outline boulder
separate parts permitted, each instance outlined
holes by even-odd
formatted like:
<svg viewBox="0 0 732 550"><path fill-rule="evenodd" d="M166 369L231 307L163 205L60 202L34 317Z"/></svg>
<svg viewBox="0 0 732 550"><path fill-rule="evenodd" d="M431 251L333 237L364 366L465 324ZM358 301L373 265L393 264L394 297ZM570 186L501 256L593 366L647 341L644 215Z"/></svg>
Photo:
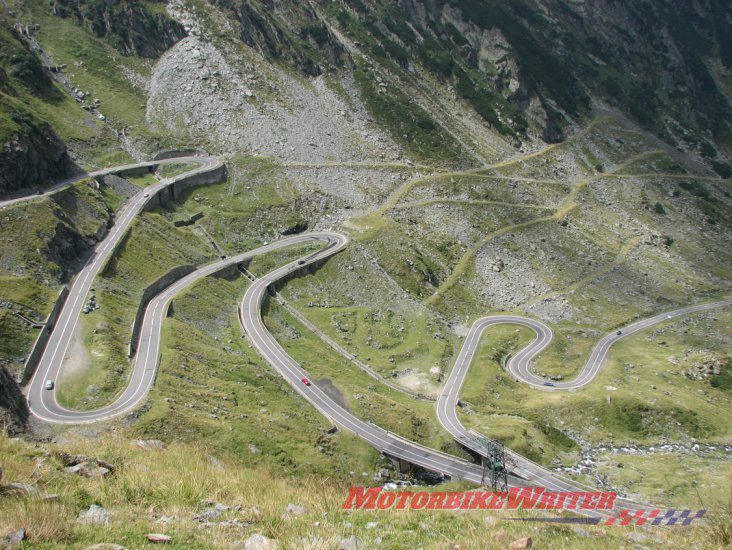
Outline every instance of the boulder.
<svg viewBox="0 0 732 550"><path fill-rule="evenodd" d="M103 460L82 455L73 455L62 452L53 453L62 463L65 467L64 470L68 473L76 473L85 477L101 477L114 472L115 468L113 465Z"/></svg>
<svg viewBox="0 0 732 550"><path fill-rule="evenodd" d="M234 548L248 550L272 550L276 549L278 545L276 541L258 533L252 535L247 539L233 544L229 547Z"/></svg>
<svg viewBox="0 0 732 550"><path fill-rule="evenodd" d="M95 505L91 505L88 510L79 514L78 519L79 522L84 524L105 525L109 523L109 512L101 506Z"/></svg>
<svg viewBox="0 0 732 550"><path fill-rule="evenodd" d="M339 550L361 550L365 548L361 540L354 535L350 536L341 540L339 546Z"/></svg>
<svg viewBox="0 0 732 550"><path fill-rule="evenodd" d="M531 537L524 537L519 539L515 540L509 544L509 550L517 550L524 549L532 547L532 541Z"/></svg>
<svg viewBox="0 0 732 550"><path fill-rule="evenodd" d="M287 506L285 511L282 516L282 519L287 519L304 515L310 512L302 506L293 503L289 503Z"/></svg>
<svg viewBox="0 0 732 550"><path fill-rule="evenodd" d="M205 522L213 521L221 517L222 514L228 510L233 509L238 509L238 507L233 507L226 505L217 503L213 506L206 509L202 512L194 517L193 519L198 521Z"/></svg>
<svg viewBox="0 0 732 550"><path fill-rule="evenodd" d="M148 533L146 536L147 540L153 543L170 543L173 539L169 536L164 534L154 533Z"/></svg>
<svg viewBox="0 0 732 550"><path fill-rule="evenodd" d="M15 529L7 533L4 538L4 543L3 547L11 547L16 545L20 545L27 537L26 532L24 528L18 528L20 529Z"/></svg>
<svg viewBox="0 0 732 550"><path fill-rule="evenodd" d="M14 482L4 486L0 487L0 493L36 497L45 500L54 500L58 498L58 495L41 492L39 489L32 485L23 483Z"/></svg>
<svg viewBox="0 0 732 550"><path fill-rule="evenodd" d="M84 477L91 478L95 478L104 477L112 471L107 468L91 462L84 462L76 465L64 468L64 471L68 473L75 473Z"/></svg>
<svg viewBox="0 0 732 550"><path fill-rule="evenodd" d="M165 448L164 443L160 440L138 440L136 444L139 448L146 450L161 450Z"/></svg>

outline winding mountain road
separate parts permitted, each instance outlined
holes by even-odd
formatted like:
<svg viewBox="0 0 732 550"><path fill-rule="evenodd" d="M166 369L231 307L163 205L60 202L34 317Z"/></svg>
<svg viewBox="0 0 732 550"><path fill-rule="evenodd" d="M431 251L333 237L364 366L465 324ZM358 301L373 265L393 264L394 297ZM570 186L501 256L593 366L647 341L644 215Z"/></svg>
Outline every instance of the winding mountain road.
<svg viewBox="0 0 732 550"><path fill-rule="evenodd" d="M324 245L321 249L280 267L252 282L239 305L239 320L254 348L299 394L335 424L357 435L385 454L454 478L480 484L483 472L481 466L413 442L356 417L332 399L314 383L306 386L301 379L311 377L284 349L266 329L261 315L262 305L269 288L312 264L324 261L347 247L348 238L336 232L312 232L285 238L244 253L223 259L199 268L167 287L151 300L145 310L136 354L128 386L114 402L97 410L81 411L66 409L57 402L55 389L45 389L46 380L57 382L63 366L63 359L72 338L86 298L95 278L120 242L135 216L140 213L153 195L179 179L222 166L219 160L207 157L169 159L178 162L194 161L202 165L192 171L158 183L135 195L121 211L113 228L100 243L87 264L75 278L68 297L27 390L29 408L36 417L47 422L65 424L92 423L128 413L144 401L155 380L159 363L162 328L170 303L177 294L202 278L247 261L255 256L296 244L315 242ZM613 333L600 340L577 379L550 387L544 386L544 381L529 370L530 361L548 345L553 335L549 327L537 320L516 316L492 316L476 321L462 347L454 367L436 404L438 419L445 429L460 443L479 454L485 453L476 440L479 434L466 430L459 421L456 410L460 390L484 330L490 326L505 323L525 325L535 331L537 337L508 362L508 371L518 379L539 389L562 390L579 388L590 382L601 368L611 345L619 339L672 317L729 305L732 299L720 302L688 307L633 323L622 329L622 334ZM515 453L509 453L517 466L509 477L510 485L539 485L558 491L597 490L550 471ZM625 508L645 508L640 505L623 500ZM134 165L105 171L111 173L140 166Z"/></svg>
<svg viewBox="0 0 732 550"><path fill-rule="evenodd" d="M182 179L195 175L214 171L223 165L218 158L208 157L184 157L168 160L183 163L192 163L200 165L190 171L172 178L162 180L142 190L132 197L119 212L111 229L97 246L85 266L74 278L64 305L54 326L50 327L51 333L37 367L26 392L31 412L38 417L49 422L80 422L103 419L104 415L93 417L81 411L65 411L56 403L55 391L45 390L46 381L51 380L56 383L58 379L66 352L72 339L88 294L93 285L94 280L121 241L135 218L158 192ZM157 161L106 169L102 172L109 174L157 164ZM38 196L29 196L23 200L32 200ZM13 199L12 204L24 199Z"/></svg>
<svg viewBox="0 0 732 550"><path fill-rule="evenodd" d="M125 172L137 169L175 163L188 164L201 164L201 172L221 164L218 158L205 156L188 156L176 157L112 167L89 172L85 172L64 180L57 182L51 186L36 193L0 200L0 208L23 202L27 202L40 199L48 196L67 187L80 180ZM169 183L179 178L170 178ZM192 172L188 172L184 175L190 176Z"/></svg>
<svg viewBox="0 0 732 550"><path fill-rule="evenodd" d="M549 345L554 337L550 327L538 320L516 315L498 315L485 317L475 321L469 332L436 403L436 411L439 422L461 445L482 456L486 456L486 451L479 441L482 435L463 426L458 415L459 396L474 356L483 334L489 327L504 324L519 325L531 329L536 337L507 361L506 368L514 378L537 389L550 391L573 390L581 389L592 381L603 367L611 346L617 341L662 322L689 314L725 307L732 305L732 299L686 307L664 313L632 323L606 335L595 345L587 361L576 378L565 382L549 382L530 371L531 361ZM584 485L547 469L514 452L507 449L506 453L515 464L514 473L528 480L545 483L557 483L565 490L575 490Z"/></svg>

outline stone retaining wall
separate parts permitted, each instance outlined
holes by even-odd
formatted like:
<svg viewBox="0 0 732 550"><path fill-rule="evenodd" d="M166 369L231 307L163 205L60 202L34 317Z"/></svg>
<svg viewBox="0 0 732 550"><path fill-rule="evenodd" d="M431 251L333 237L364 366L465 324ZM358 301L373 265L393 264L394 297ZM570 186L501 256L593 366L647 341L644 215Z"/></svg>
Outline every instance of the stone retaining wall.
<svg viewBox="0 0 732 550"><path fill-rule="evenodd" d="M147 287L143 290L143 294L133 324L131 338L128 351L128 357L133 357L136 353L139 340L143 317L148 304L152 299L170 285L189 274L197 269L195 265L182 265L174 268Z"/></svg>
<svg viewBox="0 0 732 550"><path fill-rule="evenodd" d="M39 362L44 351L52 329L56 322L65 303L69 293L69 286L64 286L61 291L39 334L27 359L26 358L21 384L24 385L29 382L36 370Z"/></svg>

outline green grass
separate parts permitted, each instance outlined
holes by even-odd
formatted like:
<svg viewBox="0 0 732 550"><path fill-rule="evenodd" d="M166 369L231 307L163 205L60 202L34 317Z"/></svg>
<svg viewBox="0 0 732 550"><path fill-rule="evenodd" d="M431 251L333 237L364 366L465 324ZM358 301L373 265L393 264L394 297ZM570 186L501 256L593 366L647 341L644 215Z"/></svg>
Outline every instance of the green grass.
<svg viewBox="0 0 732 550"><path fill-rule="evenodd" d="M403 145L411 156L420 161L451 162L463 160L464 156L460 144L425 111L411 100L400 90L393 86L389 86L386 91L380 91L374 82L373 76L362 69L356 69L355 78L369 113L392 134L393 139Z"/></svg>
<svg viewBox="0 0 732 550"><path fill-rule="evenodd" d="M71 261L77 252L72 247L64 249L74 237L91 238L105 225L109 216L109 208L102 193L89 187L85 180L49 197L44 197L37 200L15 204L0 211L0 222L3 227L0 244L3 261L0 265L0 274L11 276L31 276L40 281L49 280L56 282L64 278L64 266L60 263Z"/></svg>
<svg viewBox="0 0 732 550"><path fill-rule="evenodd" d="M420 393L431 394L440 389L439 379L428 371L437 366L443 373L448 366L447 362L452 354L451 341L444 338L440 332L442 327L433 323L429 316L422 314L402 314L389 309L375 311L367 307L321 307L318 300L313 307L308 307L309 300L302 299L293 303L303 315L331 338L350 350L358 350L360 359L365 361L376 371L387 378L394 377L394 381Z"/></svg>
<svg viewBox="0 0 732 550"><path fill-rule="evenodd" d="M12 310L5 305L0 308L0 331L4 335L0 340L0 362L9 362L26 356L38 334L39 329L31 327L27 322L19 318L15 313L19 312L30 319L40 322L45 320L57 295L52 288L40 284L29 277L0 277L0 301L11 306Z"/></svg>
<svg viewBox="0 0 732 550"><path fill-rule="evenodd" d="M732 468L721 452L713 453L711 457L701 457L692 455L656 452L651 456L642 456L606 453L599 456L598 472L603 475L616 487L622 487L631 494L644 495L658 495L657 501L665 506L700 508L715 510L723 509L728 503L730 495L729 484L732 479Z"/></svg>
<svg viewBox="0 0 732 550"><path fill-rule="evenodd" d="M187 163L168 163L159 165L156 170L156 174L161 178L171 178L186 172L190 171L192 169L192 165Z"/></svg>
<svg viewBox="0 0 732 550"><path fill-rule="evenodd" d="M283 477L278 471L227 455L219 455L214 463L208 455L216 451L199 443L170 442L162 451L145 451L135 446L132 436L106 433L94 440L67 439L63 444L32 444L0 436L0 456L6 481L30 483L43 491L59 495L55 501L43 501L27 497L0 495L0 530L25 527L28 538L26 547L86 547L94 543L111 542L137 548L153 547L145 538L146 533L161 532L172 536L172 548L192 547L209 548L223 547L259 532L278 541L284 547L299 547L314 538L327 547L338 547L343 539L354 535L366 546L442 548L458 544L462 548L505 548L510 541L529 535L537 547L586 548L589 542L596 548L607 549L634 544L628 536L637 529L616 527L584 526L587 535L564 526L502 521L503 512L395 511L348 511L340 509L347 495L349 482L324 475L313 475L302 478ZM103 479L89 479L63 472L61 463L49 452L58 450L100 457L116 465L116 473ZM717 522L673 531L673 543L685 547L715 547L725 545L721 524ZM241 511L227 511L218 521L238 518L242 526L204 528L192 518L207 508L205 500L241 507ZM102 529L77 522L75 517L96 502L110 512L110 523ZM639 529L651 545L669 543L667 532ZM288 503L301 504L309 513L286 521L281 517ZM453 482L437 490L465 490L467 485ZM540 514L518 511L511 516L529 517ZM165 515L172 518L167 524L157 521ZM379 523L376 529L366 526L371 522ZM410 490L436 490L418 487Z"/></svg>
<svg viewBox="0 0 732 550"><path fill-rule="evenodd" d="M294 185L286 176L283 169L271 159L260 157L234 157L227 162L229 177L226 182L193 188L184 193L174 213L187 217L202 211L204 216L199 222L228 254L234 254L254 248L263 242L275 240L280 233L303 222L303 216L290 206L298 198Z"/></svg>
<svg viewBox="0 0 732 550"><path fill-rule="evenodd" d="M140 175L126 175L125 179L140 187L147 187L154 184L158 182L158 180L153 174L149 173L145 173Z"/></svg>
<svg viewBox="0 0 732 550"><path fill-rule="evenodd" d="M51 196L10 206L0 210L0 223L3 229L0 235L0 300L10 302L14 309L37 321L43 321L50 311L62 284L67 281L86 252L87 246L106 225L111 211L122 199L105 187L100 190L92 189L84 180ZM0 310L0 323L4 332L0 349L0 362L13 365L13 371L22 366L17 360L29 353L38 331L16 316L7 307Z"/></svg>
<svg viewBox="0 0 732 550"><path fill-rule="evenodd" d="M337 389L346 406L357 416L366 421L371 421L386 429L429 446L446 449L454 446L435 426L433 404L419 401L381 384L333 351L277 304L270 303L265 318L265 323L288 353L300 363L316 384L332 383Z"/></svg>
<svg viewBox="0 0 732 550"><path fill-rule="evenodd" d="M684 371L710 353L723 355L729 340L730 312L721 310L712 314L695 315L685 319L671 321L623 340L614 346L608 363L594 381L584 389L574 392L539 392L514 381L499 367L496 349L504 349L506 340L497 327L487 331L478 356L466 380L463 398L470 403L473 413L464 418L492 437L494 424L496 437L506 437L507 444L533 448L534 458L553 459L553 447L562 446L562 440L557 439L546 446L527 429L523 442L513 429L529 420L540 430L545 425L594 444L655 444L659 441L689 442L694 441L717 443L729 441L729 417L719 412L729 410L730 391L713 385L710 381L691 381L684 376ZM563 355L550 355L540 358L540 364L564 364ZM576 357L571 358L571 368L576 369L586 361L587 353L577 351ZM558 434L550 430L544 430L550 440ZM536 457L537 445L543 447L541 455ZM503 327L504 335L511 328Z"/></svg>
<svg viewBox="0 0 732 550"><path fill-rule="evenodd" d="M175 228L157 213L147 213L139 216L101 275L95 283L95 293L100 309L82 316L80 326L83 342L92 358L87 367L61 378L58 389L60 402L72 408L95 408L106 403L125 386L130 365L126 357L132 322L142 295L142 290L174 267L187 264L199 264L214 259L213 253L195 236L186 230Z"/></svg>
<svg viewBox="0 0 732 550"><path fill-rule="evenodd" d="M120 70L109 71L110 66L124 66L145 76L149 74L149 63L133 56L125 58L103 41L93 36L91 32L74 23L73 19L54 17L38 8L33 14L42 27L37 36L39 41L54 59L57 64L68 63L66 72L75 86L101 100L100 109L115 126L128 125L136 132L146 132L145 113L145 92L135 88Z"/></svg>

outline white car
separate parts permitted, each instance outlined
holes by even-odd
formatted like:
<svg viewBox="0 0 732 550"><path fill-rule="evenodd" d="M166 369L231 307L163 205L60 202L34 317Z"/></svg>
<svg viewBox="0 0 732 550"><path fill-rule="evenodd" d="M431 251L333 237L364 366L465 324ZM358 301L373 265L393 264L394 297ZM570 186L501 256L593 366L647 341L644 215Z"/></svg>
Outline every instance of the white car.
<svg viewBox="0 0 732 550"><path fill-rule="evenodd" d="M45 389L48 390L52 390L54 387L54 382L51 380L47 380L45 384Z"/></svg>
<svg viewBox="0 0 732 550"><path fill-rule="evenodd" d="M146 198L150 196L149 192L145 192L143 196Z"/></svg>

